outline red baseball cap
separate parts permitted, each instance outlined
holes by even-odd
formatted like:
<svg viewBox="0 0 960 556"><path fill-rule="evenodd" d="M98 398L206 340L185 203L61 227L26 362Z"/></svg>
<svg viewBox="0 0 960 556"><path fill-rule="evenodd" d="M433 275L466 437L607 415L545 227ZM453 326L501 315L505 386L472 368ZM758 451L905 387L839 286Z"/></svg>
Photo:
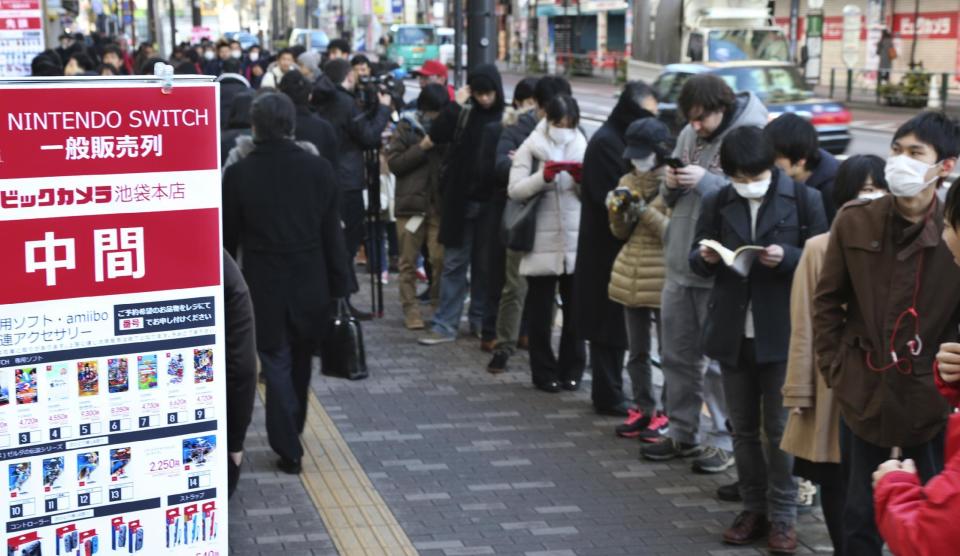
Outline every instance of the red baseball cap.
<svg viewBox="0 0 960 556"><path fill-rule="evenodd" d="M446 66L438 60L429 60L424 63L420 69L413 72L413 75L420 76L437 76L445 78L448 78L448 71Z"/></svg>

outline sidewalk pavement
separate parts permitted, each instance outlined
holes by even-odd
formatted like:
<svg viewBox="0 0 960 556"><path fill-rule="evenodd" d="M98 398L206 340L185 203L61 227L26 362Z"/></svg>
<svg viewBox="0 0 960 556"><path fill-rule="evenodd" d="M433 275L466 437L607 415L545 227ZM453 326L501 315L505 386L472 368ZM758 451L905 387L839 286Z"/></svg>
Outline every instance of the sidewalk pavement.
<svg viewBox="0 0 960 556"><path fill-rule="evenodd" d="M315 376L312 391L320 402L311 408L311 417L328 421L363 477L346 481L361 485L368 480L387 506L381 510L402 527L402 542L410 542L422 556L489 554L521 556L696 555L730 556L765 553L765 543L744 547L725 546L718 540L740 507L714 499L715 488L734 479L734 474L694 475L687 460L656 464L638 460L638 442L616 438L612 429L620 420L594 415L589 400L589 375L579 393L546 394L531 387L526 352L511 360L508 373L494 377L484 370L490 355L480 352L478 339L468 338L432 348L416 345L417 334L404 330L395 284L385 287L387 318L363 324L370 378L356 382ZM277 549L306 554L334 554L329 538L344 556L392 552L371 546L340 547L342 527L360 527L361 512L338 511L333 503L346 496L337 491L320 514L330 517L324 529L306 491L310 480L281 477L268 468L273 458L264 443L262 414L259 410L248 447L251 460L231 508L231 554L275 554ZM799 519L800 555L829 550L829 542L818 510ZM362 308L368 291L362 291L357 301Z"/></svg>

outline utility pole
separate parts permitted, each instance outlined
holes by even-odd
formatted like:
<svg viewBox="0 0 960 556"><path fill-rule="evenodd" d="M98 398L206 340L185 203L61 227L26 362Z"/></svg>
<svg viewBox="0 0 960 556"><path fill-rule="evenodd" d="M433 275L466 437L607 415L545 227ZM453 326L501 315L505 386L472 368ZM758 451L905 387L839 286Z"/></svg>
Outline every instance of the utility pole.
<svg viewBox="0 0 960 556"><path fill-rule="evenodd" d="M169 0L169 13L171 32L171 51L177 45L176 36L177 29L176 28L176 17L174 0Z"/></svg>
<svg viewBox="0 0 960 556"><path fill-rule="evenodd" d="M496 50L497 40L496 42L497 29L495 15L495 5L494 0L467 0L468 14L467 22L468 30L468 68L474 68L481 64L494 63L497 54Z"/></svg>
<svg viewBox="0 0 960 556"><path fill-rule="evenodd" d="M464 27L463 0L453 0L454 6L454 85L457 90L463 85L463 72L464 70L462 60L463 29Z"/></svg>
<svg viewBox="0 0 960 556"><path fill-rule="evenodd" d="M152 44L157 44L158 42L156 14L155 0L147 0L147 5L148 29L147 40Z"/></svg>
<svg viewBox="0 0 960 556"><path fill-rule="evenodd" d="M192 23L193 27L198 27L202 26L202 18L201 9L196 0L190 0Z"/></svg>

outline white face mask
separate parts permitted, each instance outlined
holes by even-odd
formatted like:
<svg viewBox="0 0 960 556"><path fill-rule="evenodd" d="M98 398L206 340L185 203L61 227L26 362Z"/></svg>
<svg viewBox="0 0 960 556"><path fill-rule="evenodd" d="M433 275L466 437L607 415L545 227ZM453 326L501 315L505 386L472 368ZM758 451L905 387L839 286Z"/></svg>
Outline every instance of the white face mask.
<svg viewBox="0 0 960 556"><path fill-rule="evenodd" d="M209 61L214 59L216 55L213 51L204 51L204 59L205 59Z"/></svg>
<svg viewBox="0 0 960 556"><path fill-rule="evenodd" d="M648 157L641 159L631 159L631 162L634 168L639 172L647 172L652 170L655 166L655 154L651 153Z"/></svg>
<svg viewBox="0 0 960 556"><path fill-rule="evenodd" d="M249 60L252 62L257 62L259 58L259 52L251 52L249 55Z"/></svg>
<svg viewBox="0 0 960 556"><path fill-rule="evenodd" d="M736 192L742 197L746 199L753 199L753 200L762 198L767 193L772 179L768 178L767 179L745 183L741 183L731 182Z"/></svg>
<svg viewBox="0 0 960 556"><path fill-rule="evenodd" d="M559 128L551 126L549 127L548 132L549 137L556 143L560 145L565 145L574 140L576 131L575 129Z"/></svg>
<svg viewBox="0 0 960 556"><path fill-rule="evenodd" d="M931 165L904 155L896 155L887 160L885 168L885 177L891 193L897 197L912 197L917 195L936 180L939 176L935 176L929 180L924 181L927 172L938 164Z"/></svg>
<svg viewBox="0 0 960 556"><path fill-rule="evenodd" d="M875 200L884 197L887 193L884 191L872 191L874 192L862 193L858 196L858 199L871 200Z"/></svg>
<svg viewBox="0 0 960 556"><path fill-rule="evenodd" d="M240 59L242 56L242 51L238 50L231 50L231 57L235 59Z"/></svg>

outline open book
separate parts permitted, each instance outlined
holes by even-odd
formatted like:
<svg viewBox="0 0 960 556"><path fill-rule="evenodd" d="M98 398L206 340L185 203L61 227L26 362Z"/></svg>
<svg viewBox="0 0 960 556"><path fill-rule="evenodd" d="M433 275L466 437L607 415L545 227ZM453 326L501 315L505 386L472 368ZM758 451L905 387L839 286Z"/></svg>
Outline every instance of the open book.
<svg viewBox="0 0 960 556"><path fill-rule="evenodd" d="M717 241L713 240L705 239L699 242L700 245L712 249L718 253L724 263L734 271L744 277L749 275L751 267L756 259L765 248L760 246L750 245L741 247L734 251L727 248Z"/></svg>

